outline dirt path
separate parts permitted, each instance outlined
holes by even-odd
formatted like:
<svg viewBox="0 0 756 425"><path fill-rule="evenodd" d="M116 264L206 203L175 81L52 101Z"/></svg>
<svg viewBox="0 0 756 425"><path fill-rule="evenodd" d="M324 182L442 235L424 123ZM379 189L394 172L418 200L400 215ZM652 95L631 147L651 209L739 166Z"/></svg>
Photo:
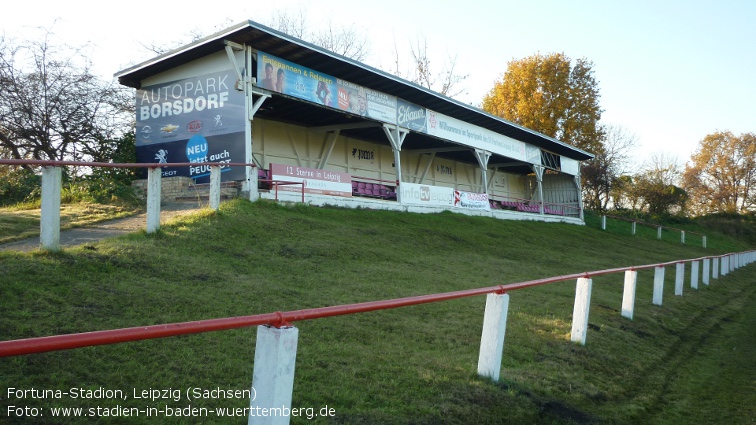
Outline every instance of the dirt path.
<svg viewBox="0 0 756 425"><path fill-rule="evenodd" d="M61 231L60 238L60 244L61 248L76 246L145 229L146 225L146 212L131 217L101 222L85 227ZM178 202L161 205L161 224L178 215L190 213L202 208L197 202ZM0 245L0 251L17 251L28 252L39 248L41 238L35 237L27 239Z"/></svg>

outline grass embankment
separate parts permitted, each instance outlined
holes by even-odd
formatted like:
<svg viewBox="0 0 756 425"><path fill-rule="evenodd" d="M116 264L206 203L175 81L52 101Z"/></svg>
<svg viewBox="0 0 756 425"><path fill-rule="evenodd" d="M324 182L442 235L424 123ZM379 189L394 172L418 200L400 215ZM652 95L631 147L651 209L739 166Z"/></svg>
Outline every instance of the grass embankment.
<svg viewBox="0 0 756 425"><path fill-rule="evenodd" d="M683 297L674 296L674 268L667 269L663 307L651 306L653 271L640 271L634 320L621 319L622 274L594 278L587 345L582 347L569 342L575 282L566 282L511 292L511 298L501 380L498 384L475 375L485 299L481 297L295 323L300 330L293 407L334 408L337 416L316 423L363 424L676 423L752 423L756 418L756 344L754 337L756 290L752 265L692 291L687 283ZM4 339L10 339L282 311L474 288L570 273L698 257L723 252L669 241L641 238L588 226L495 220L448 213L431 215L279 205L234 201L223 204L219 213L206 211L164 227L156 236L139 233L56 254L0 253L0 328ZM239 407L248 406L247 399L185 399L186 388L248 389L252 381L255 329L244 329L0 359L0 385L2 404L43 408L43 416L28 420L10 418L4 405L0 417L7 423L61 423L50 415L49 407ZM7 399L7 387L67 390L71 388L123 390L127 399ZM145 417L119 418L118 423L245 423L247 419L206 418ZM133 392L151 389L181 389L179 401L134 399ZM749 249L740 242L709 236L729 252ZM306 418L292 418L292 423L310 423Z"/></svg>
<svg viewBox="0 0 756 425"><path fill-rule="evenodd" d="M86 226L103 221L126 217L134 214L144 209L135 205L123 204L124 205L100 204L82 202L61 205L61 220L60 225L62 230ZM32 206L28 208L8 207L0 208L0 244L7 243L32 237L39 236L40 220L40 211L39 206Z"/></svg>

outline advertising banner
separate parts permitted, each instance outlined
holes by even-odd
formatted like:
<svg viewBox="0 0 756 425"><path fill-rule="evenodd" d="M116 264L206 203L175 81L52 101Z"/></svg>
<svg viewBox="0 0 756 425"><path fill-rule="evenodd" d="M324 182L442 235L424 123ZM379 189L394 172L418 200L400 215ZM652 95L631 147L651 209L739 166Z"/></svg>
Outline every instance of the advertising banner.
<svg viewBox="0 0 756 425"><path fill-rule="evenodd" d="M371 118L387 123L396 124L397 112L397 98L393 96L369 89L365 89L367 97L367 115Z"/></svg>
<svg viewBox="0 0 756 425"><path fill-rule="evenodd" d="M440 113L428 110L427 113L428 129L427 134L442 138L476 148L483 149L496 154L523 161L528 161L527 154L526 143L511 138L503 135L465 122L445 115ZM538 157L538 163L540 163L540 157Z"/></svg>
<svg viewBox="0 0 756 425"><path fill-rule="evenodd" d="M233 69L145 87L136 91L136 145L137 161L141 163L206 162L231 163L245 163L245 112L245 94L233 88L236 79ZM209 166L190 167L164 167L162 176L185 176L194 178L201 183L209 181ZM222 181L245 179L245 171L243 167L222 168Z"/></svg>
<svg viewBox="0 0 756 425"><path fill-rule="evenodd" d="M426 109L417 105L405 101L401 99L397 99L397 115L396 124L401 127L407 128L414 131L425 133L427 128L426 121Z"/></svg>
<svg viewBox="0 0 756 425"><path fill-rule="evenodd" d="M361 86L311 69L259 51L257 64L258 86L265 89L345 111L356 115L369 117L388 123L395 124L397 113L397 98Z"/></svg>
<svg viewBox="0 0 756 425"><path fill-rule="evenodd" d="M561 171L564 173L575 176L579 174L580 168L580 163L574 159L568 158L562 155L560 160L561 166Z"/></svg>
<svg viewBox="0 0 756 425"><path fill-rule="evenodd" d="M459 208L481 210L490 210L490 206L489 199L487 194L457 191L455 189L454 194L454 207Z"/></svg>
<svg viewBox="0 0 756 425"><path fill-rule="evenodd" d="M304 182L304 193L348 197L352 197L351 175L346 173L279 164L270 164L269 172L272 180L291 182ZM297 185L281 185L277 189L281 191L301 192L303 186Z"/></svg>
<svg viewBox="0 0 756 425"><path fill-rule="evenodd" d="M454 206L454 189L445 187L434 186L402 182L400 186L402 204L411 205L441 207L449 208Z"/></svg>

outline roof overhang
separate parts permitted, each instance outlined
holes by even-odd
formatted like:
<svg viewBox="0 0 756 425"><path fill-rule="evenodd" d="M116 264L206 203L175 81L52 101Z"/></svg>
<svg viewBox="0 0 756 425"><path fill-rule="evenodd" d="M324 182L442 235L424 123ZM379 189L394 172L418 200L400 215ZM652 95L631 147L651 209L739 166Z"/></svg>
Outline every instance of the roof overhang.
<svg viewBox="0 0 756 425"><path fill-rule="evenodd" d="M144 79L225 49L226 41L248 46L303 66L318 70L338 78L381 92L389 94L426 108L530 144L539 148L580 161L593 158L592 154L555 139L492 115L480 109L445 96L386 72L337 54L250 20L241 23L121 71L115 74L121 84L139 89ZM349 115L309 105L299 106L318 113L311 118L320 121L302 124L314 126L340 125ZM275 109L297 107L291 102L307 103L282 96L274 96L275 101L267 100L260 112L261 117L271 119L284 118L276 114Z"/></svg>

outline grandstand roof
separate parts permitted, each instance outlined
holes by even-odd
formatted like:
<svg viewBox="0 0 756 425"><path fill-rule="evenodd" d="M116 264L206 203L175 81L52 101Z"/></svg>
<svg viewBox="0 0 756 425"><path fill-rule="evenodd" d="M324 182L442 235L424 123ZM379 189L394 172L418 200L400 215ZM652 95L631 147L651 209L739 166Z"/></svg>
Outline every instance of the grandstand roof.
<svg viewBox="0 0 756 425"><path fill-rule="evenodd" d="M294 63L317 70L361 86L391 95L426 108L530 144L539 148L577 160L589 160L593 155L555 139L492 115L472 106L445 96L396 76L298 39L250 20L238 24L199 40L114 74L121 84L139 89L144 79L224 49L226 41L243 44ZM271 99L266 100L255 116L310 127L335 126L367 121L362 117L357 117L338 110L330 109L276 93ZM402 150L439 148L453 146L445 141L426 135L411 133L405 140ZM342 133L356 138L385 141L385 136L379 127L354 129ZM467 162L476 162L472 153L462 151L446 155ZM520 172L531 172L523 163Z"/></svg>

